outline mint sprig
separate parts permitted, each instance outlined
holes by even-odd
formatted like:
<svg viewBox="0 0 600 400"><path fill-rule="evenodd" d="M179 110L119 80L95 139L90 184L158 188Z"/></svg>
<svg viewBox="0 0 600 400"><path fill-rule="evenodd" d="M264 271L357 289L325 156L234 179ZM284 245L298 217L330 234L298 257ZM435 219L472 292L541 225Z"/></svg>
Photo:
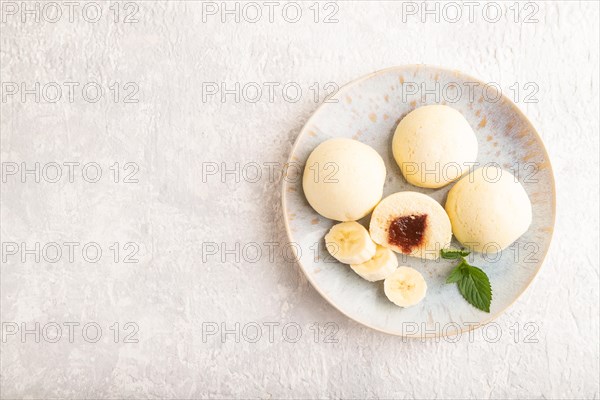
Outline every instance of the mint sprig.
<svg viewBox="0 0 600 400"><path fill-rule="evenodd" d="M469 264L464 257L471 253L463 250L449 250L441 249L441 257L447 259L461 259L460 263L451 271L445 283L457 283L459 291L465 300L475 307L481 310L489 313L492 296L492 291L489 279L485 272L479 268Z"/></svg>

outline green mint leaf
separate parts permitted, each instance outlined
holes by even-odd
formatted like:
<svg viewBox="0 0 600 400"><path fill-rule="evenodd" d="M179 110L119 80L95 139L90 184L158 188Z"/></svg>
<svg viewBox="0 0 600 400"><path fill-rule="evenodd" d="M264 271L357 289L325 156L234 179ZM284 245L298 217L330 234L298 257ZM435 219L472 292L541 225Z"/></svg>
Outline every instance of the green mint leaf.
<svg viewBox="0 0 600 400"><path fill-rule="evenodd" d="M468 265L462 269L463 278L457 282L460 293L470 304L479 309L486 312L490 313L490 305L492 297L492 291L488 276L480 268Z"/></svg>
<svg viewBox="0 0 600 400"><path fill-rule="evenodd" d="M449 249L440 249L440 254L443 259L457 259L467 256L471 253L465 250Z"/></svg>
<svg viewBox="0 0 600 400"><path fill-rule="evenodd" d="M446 281L446 284L459 282L463 277L463 269L464 261L460 263L451 271Z"/></svg>

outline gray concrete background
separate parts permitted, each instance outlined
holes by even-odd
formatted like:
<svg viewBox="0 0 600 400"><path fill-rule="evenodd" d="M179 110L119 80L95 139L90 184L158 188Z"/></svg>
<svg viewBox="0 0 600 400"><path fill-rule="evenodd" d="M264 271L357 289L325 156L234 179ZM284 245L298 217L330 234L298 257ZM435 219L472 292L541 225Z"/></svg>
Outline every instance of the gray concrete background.
<svg viewBox="0 0 600 400"><path fill-rule="evenodd" d="M596 2L475 3L471 16L463 4L458 22L454 10L438 3L437 15L424 13L420 2L257 3L213 2L121 2L28 3L2 1L1 46L1 153L3 177L1 192L2 267L1 272L1 398L321 398L325 397L374 398L598 398L598 129L599 95L598 86L599 10ZM455 341L407 341L370 330L344 317L317 294L282 248L287 241L282 219L279 175L298 132L330 88L384 67L414 63L425 63L458 69L487 82L497 82L537 127L551 157L557 184L557 217L553 243L542 270L526 293L488 330L478 330ZM221 98L223 85L235 92ZM256 100L256 86L264 91Z"/></svg>

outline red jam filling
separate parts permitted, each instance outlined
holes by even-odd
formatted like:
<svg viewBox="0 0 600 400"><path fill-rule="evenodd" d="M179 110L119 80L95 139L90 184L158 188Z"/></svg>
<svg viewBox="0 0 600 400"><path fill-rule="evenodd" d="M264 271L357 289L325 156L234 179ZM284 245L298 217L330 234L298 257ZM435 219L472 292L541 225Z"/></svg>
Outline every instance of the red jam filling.
<svg viewBox="0 0 600 400"><path fill-rule="evenodd" d="M390 225L388 231L388 239L389 243L401 248L404 253L411 253L413 248L418 246L422 243L426 227L427 227L427 217L426 213L421 215L416 215L402 216L393 220Z"/></svg>

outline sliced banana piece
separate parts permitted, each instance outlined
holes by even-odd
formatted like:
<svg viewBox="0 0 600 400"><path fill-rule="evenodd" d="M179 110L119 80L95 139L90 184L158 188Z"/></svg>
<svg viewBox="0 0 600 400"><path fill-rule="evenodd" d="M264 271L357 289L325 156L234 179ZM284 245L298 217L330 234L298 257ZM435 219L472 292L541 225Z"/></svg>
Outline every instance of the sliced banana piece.
<svg viewBox="0 0 600 400"><path fill-rule="evenodd" d="M371 239L368 231L360 224L354 221L344 222L334 225L325 237L326 247L330 254L339 261L346 264L361 264L371 259L376 254L376 245Z"/></svg>
<svg viewBox="0 0 600 400"><path fill-rule="evenodd" d="M401 266L395 270L392 274L385 279L384 284L384 291L389 300L401 307L410 307L420 302L425 297L427 289L427 285L421 273L414 269L406 266Z"/></svg>
<svg viewBox="0 0 600 400"><path fill-rule="evenodd" d="M393 273L396 269L398 265L397 255L391 250L383 246L377 245L375 255L369 260L360 264L352 264L351 267L356 273L366 280L372 282L383 280Z"/></svg>

